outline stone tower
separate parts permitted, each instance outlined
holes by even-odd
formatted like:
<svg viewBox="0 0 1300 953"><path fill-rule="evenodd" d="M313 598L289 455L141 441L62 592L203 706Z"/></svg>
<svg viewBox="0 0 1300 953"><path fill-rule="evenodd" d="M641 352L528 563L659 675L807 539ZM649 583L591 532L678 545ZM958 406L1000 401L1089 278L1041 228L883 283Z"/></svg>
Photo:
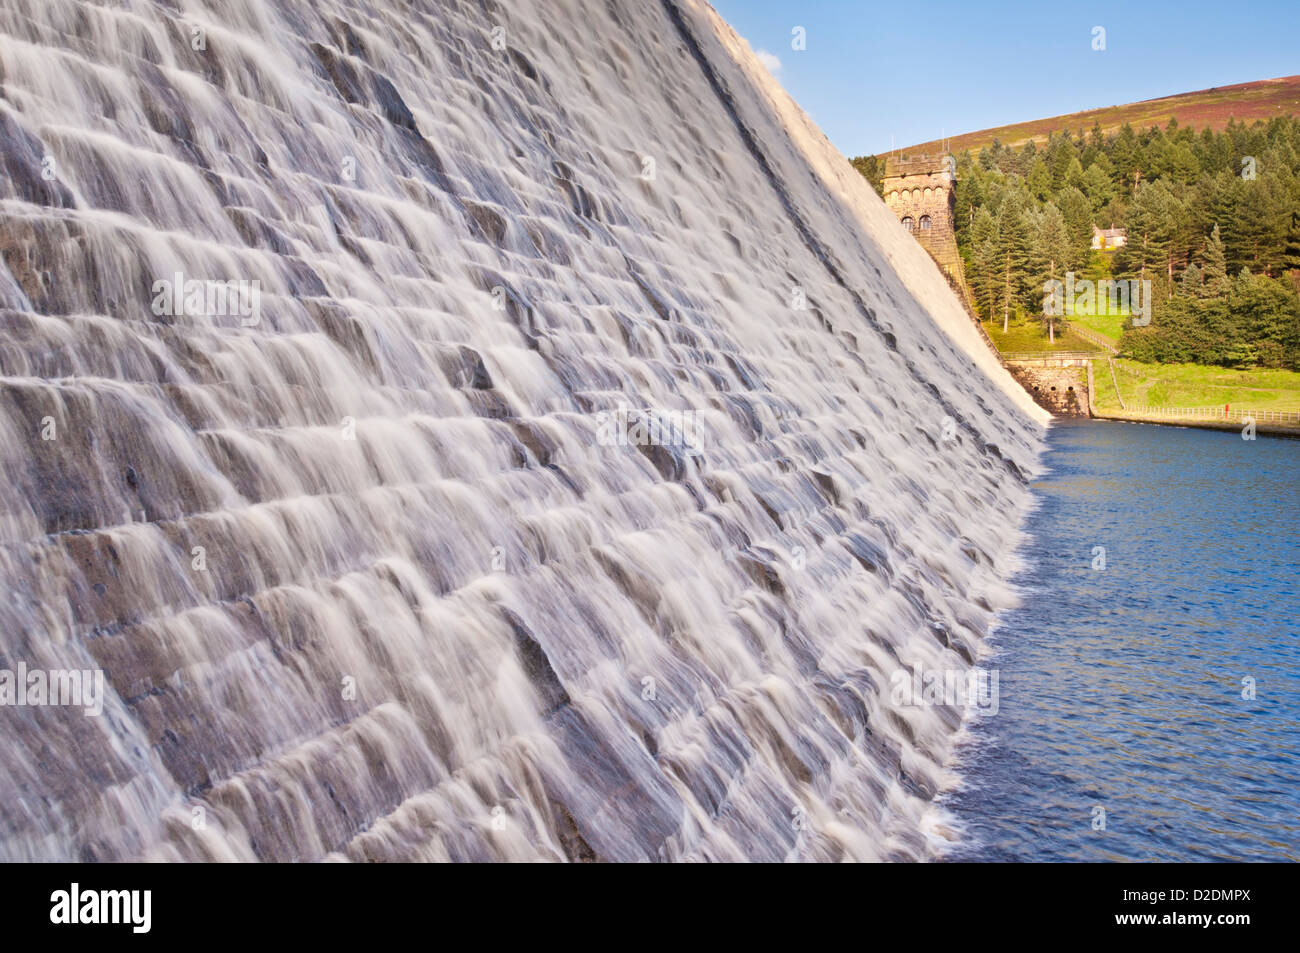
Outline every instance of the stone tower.
<svg viewBox="0 0 1300 953"><path fill-rule="evenodd" d="M898 159L888 157L881 186L887 205L920 243L927 249L945 274L960 287L964 287L964 274L956 243L953 219L956 180L954 160L948 154Z"/></svg>

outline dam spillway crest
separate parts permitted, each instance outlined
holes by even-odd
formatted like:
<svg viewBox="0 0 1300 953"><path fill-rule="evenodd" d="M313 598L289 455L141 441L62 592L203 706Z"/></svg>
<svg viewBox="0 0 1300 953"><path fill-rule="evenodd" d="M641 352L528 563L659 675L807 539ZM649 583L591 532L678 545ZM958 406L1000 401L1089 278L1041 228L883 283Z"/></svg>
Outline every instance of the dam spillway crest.
<svg viewBox="0 0 1300 953"><path fill-rule="evenodd" d="M1001 606L1043 418L980 342L937 268L714 12L702 2L502 4L467 2L13 0L0 11L0 807L0 858L8 860L873 860L929 857L933 806L963 709L890 697L894 672L970 670Z"/></svg>

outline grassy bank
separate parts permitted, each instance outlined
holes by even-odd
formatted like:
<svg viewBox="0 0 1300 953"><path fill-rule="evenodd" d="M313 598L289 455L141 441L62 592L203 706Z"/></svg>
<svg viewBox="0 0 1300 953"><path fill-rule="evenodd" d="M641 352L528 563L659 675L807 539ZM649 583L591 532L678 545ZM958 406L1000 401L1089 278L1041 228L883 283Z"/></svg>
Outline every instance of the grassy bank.
<svg viewBox="0 0 1300 953"><path fill-rule="evenodd" d="M1125 402L1160 407L1191 407L1226 404L1235 408L1300 412L1300 372L1264 369L1241 370L1187 364L1173 365L1146 364L1118 358L1115 362L1117 380ZM1100 410L1119 410L1120 406L1106 361L1096 361L1094 365L1095 389L1093 405Z"/></svg>
<svg viewBox="0 0 1300 953"><path fill-rule="evenodd" d="M1128 320L1129 316L1127 312L1101 315L1075 315L1070 318L1071 322L1080 324L1111 341L1113 345L1118 346L1123 329Z"/></svg>
<svg viewBox="0 0 1300 953"><path fill-rule="evenodd" d="M1148 364L1125 359L1115 359L1116 378L1125 403L1130 406L1181 408L1229 405L1235 409L1300 412L1300 372L1270 369L1237 369L1189 364ZM1055 342L1050 342L1041 321L1022 319L1012 322L1004 335L1000 323L984 322L983 326L1000 352L1095 352L1093 407L1100 412L1120 412L1121 408L1107 360L1094 343L1067 329L1058 331ZM1126 315L1074 317L1070 320L1081 322L1095 332L1118 341Z"/></svg>
<svg viewBox="0 0 1300 953"><path fill-rule="evenodd" d="M984 328L1000 352L1100 351L1096 345L1071 331L1058 329L1054 342L1049 342L1047 331L1040 321L1011 321L1006 335L1002 331L1001 322L984 322Z"/></svg>

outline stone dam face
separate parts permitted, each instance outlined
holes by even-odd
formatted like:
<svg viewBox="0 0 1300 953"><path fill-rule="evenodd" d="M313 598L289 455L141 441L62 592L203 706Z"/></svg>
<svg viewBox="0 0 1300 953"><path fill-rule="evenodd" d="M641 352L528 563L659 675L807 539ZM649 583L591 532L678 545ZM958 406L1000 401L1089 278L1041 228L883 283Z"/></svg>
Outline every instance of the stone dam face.
<svg viewBox="0 0 1300 953"><path fill-rule="evenodd" d="M965 669L978 660L993 614L1011 599L1006 583L1045 418L986 350L935 265L713 11L695 0L547 3L219 0L207 3L7 0L0 24L0 860L805 860L926 858L944 829L933 807L962 710L904 705L889 690L897 671Z"/></svg>

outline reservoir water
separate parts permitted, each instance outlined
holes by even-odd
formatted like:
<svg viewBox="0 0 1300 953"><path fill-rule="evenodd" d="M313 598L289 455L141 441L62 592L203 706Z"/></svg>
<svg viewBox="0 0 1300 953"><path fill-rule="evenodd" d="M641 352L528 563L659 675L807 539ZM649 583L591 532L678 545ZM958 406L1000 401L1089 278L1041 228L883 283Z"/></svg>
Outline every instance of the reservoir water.
<svg viewBox="0 0 1300 953"><path fill-rule="evenodd" d="M1028 520L1020 606L1006 614L994 642L998 652L984 664L1000 673L998 713L975 719L959 759L963 786L944 800L962 835L949 859L1007 861L1279 861L1300 859L1300 600L1295 591L1300 555L1299 441L1263 438L1247 442L1239 434L1105 422L1081 422L1052 428L1044 473L1033 488L1039 504Z"/></svg>

